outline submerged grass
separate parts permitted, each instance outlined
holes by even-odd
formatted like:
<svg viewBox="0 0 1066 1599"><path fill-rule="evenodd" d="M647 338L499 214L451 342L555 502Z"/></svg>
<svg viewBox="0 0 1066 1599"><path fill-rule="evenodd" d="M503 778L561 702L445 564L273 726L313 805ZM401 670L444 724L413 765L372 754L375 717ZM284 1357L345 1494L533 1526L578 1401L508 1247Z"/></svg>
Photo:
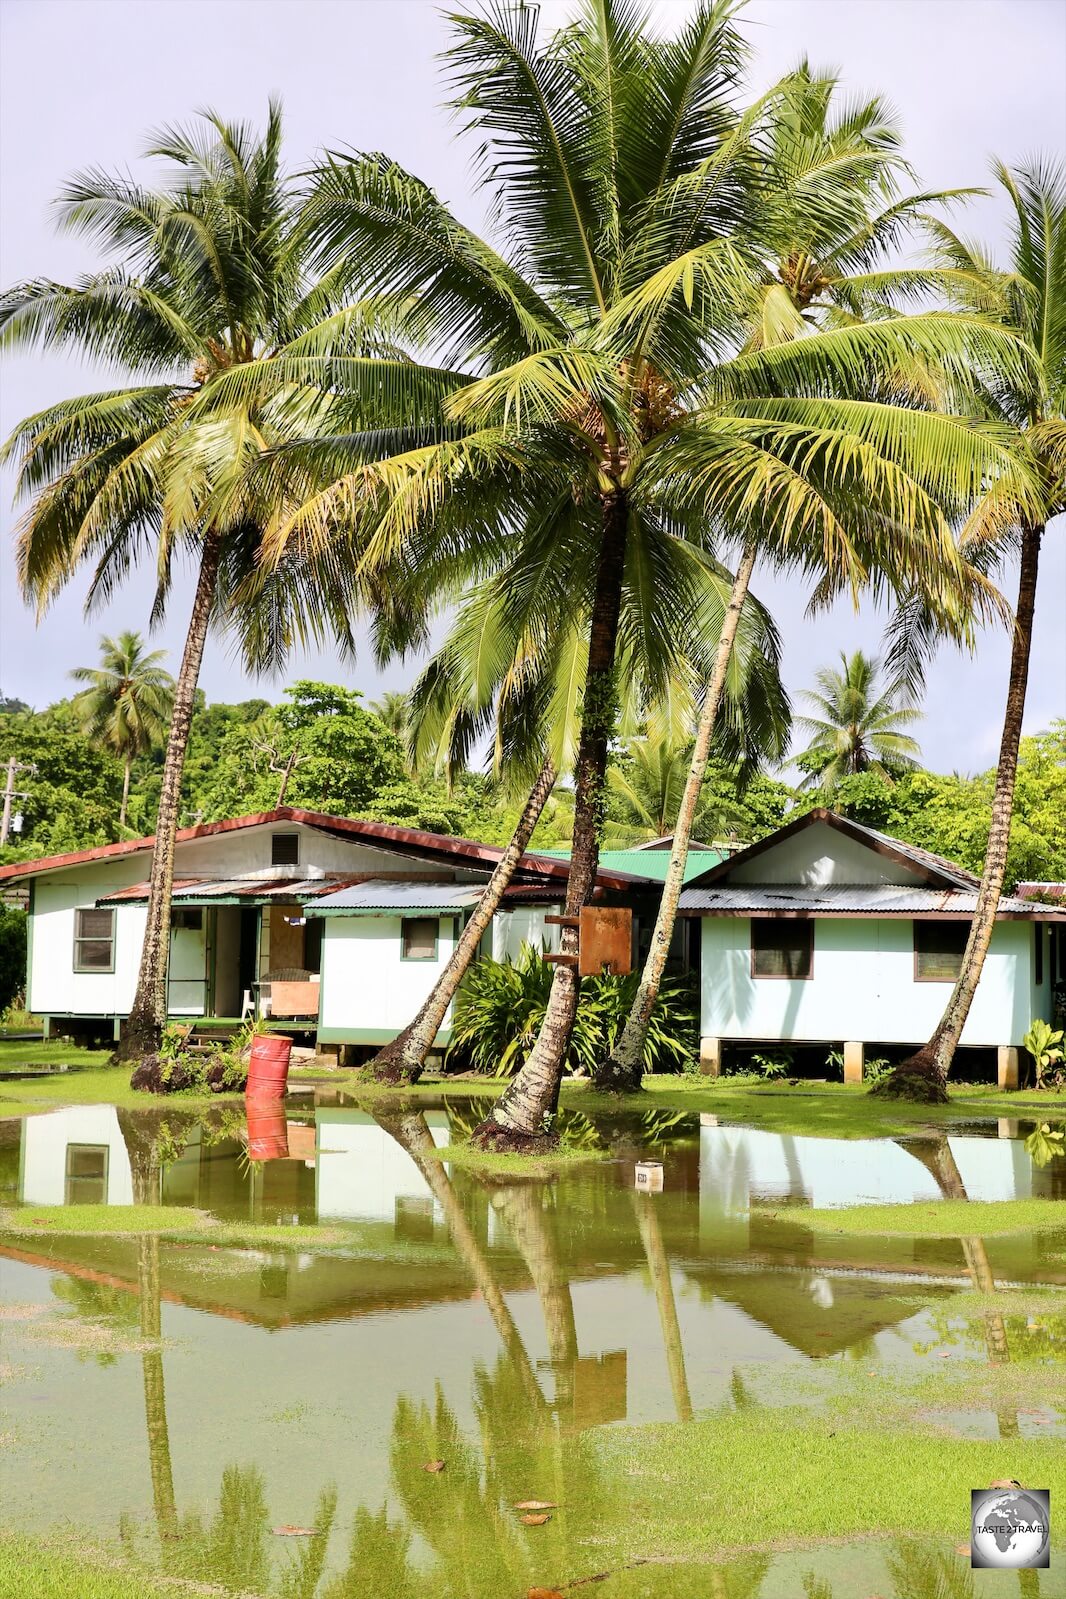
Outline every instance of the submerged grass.
<svg viewBox="0 0 1066 1599"><path fill-rule="evenodd" d="M562 1169L572 1169L575 1165L611 1159L610 1152L607 1148L574 1146L562 1144L550 1152L526 1155L501 1153L482 1150L468 1143L458 1143L436 1148L431 1157L458 1168L488 1175L509 1176L549 1177Z"/></svg>
<svg viewBox="0 0 1066 1599"><path fill-rule="evenodd" d="M234 1096L183 1093L167 1096L157 1096L130 1088L130 1067L126 1065L112 1067L92 1066L34 1080L0 1081L0 1119L22 1117L66 1106L89 1104L108 1104L131 1110L170 1105L181 1107L216 1104Z"/></svg>
<svg viewBox="0 0 1066 1599"><path fill-rule="evenodd" d="M882 1205L859 1205L836 1209L760 1210L760 1217L800 1224L815 1231L856 1236L891 1236L948 1238L1005 1236L1066 1228L1066 1206L1061 1201L1029 1198L1004 1201L976 1201L953 1199Z"/></svg>
<svg viewBox="0 0 1066 1599"><path fill-rule="evenodd" d="M969 1538L969 1490L1006 1477L1051 1489L1053 1498L1066 1496L1066 1451L1059 1440L1012 1437L1000 1440L951 1438L941 1432L849 1425L838 1415L756 1408L749 1411L725 1411L685 1424L662 1424L609 1432L601 1444L610 1467L629 1481L633 1495L627 1548L647 1554L649 1537L659 1551L676 1557L705 1551L712 1537L716 1548L783 1545L813 1539L909 1533Z"/></svg>
<svg viewBox="0 0 1066 1599"><path fill-rule="evenodd" d="M57 1207L25 1207L0 1211L0 1236L35 1238L52 1235L61 1237L149 1235L176 1242L208 1243L215 1246L252 1249L266 1247L300 1250L328 1250L359 1242L359 1229L340 1226L238 1223L221 1222L204 1212L187 1207L134 1205L114 1206L85 1204Z"/></svg>

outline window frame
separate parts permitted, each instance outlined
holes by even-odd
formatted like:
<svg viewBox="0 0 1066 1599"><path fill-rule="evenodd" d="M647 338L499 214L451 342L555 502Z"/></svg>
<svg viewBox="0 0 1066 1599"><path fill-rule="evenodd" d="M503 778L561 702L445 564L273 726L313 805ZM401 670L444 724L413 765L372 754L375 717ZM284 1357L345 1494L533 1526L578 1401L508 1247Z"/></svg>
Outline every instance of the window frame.
<svg viewBox="0 0 1066 1599"><path fill-rule="evenodd" d="M912 921L913 981L917 983L949 983L953 985L957 982L969 932L969 922L952 918L914 918ZM918 946L918 928L939 927L946 926L963 928L962 948L959 952L959 970L950 976L923 975L919 969L919 958L920 952Z"/></svg>
<svg viewBox="0 0 1066 1599"><path fill-rule="evenodd" d="M85 906L75 907L74 916L73 953L73 973L80 975L107 975L115 973L116 921L116 910L112 907ZM110 916L110 933L108 937L90 936L79 933L81 919L84 914L105 914ZM110 950L110 957L108 966L95 965L87 966L81 962L79 951L81 945L88 943L99 944L108 943Z"/></svg>
<svg viewBox="0 0 1066 1599"><path fill-rule="evenodd" d="M766 916L749 918L749 973L752 981L808 982L814 980L815 952L815 918L809 917ZM792 975L784 973L763 973L756 970L756 927L762 928L782 924L803 928L808 934L809 958L806 974Z"/></svg>
<svg viewBox="0 0 1066 1599"><path fill-rule="evenodd" d="M275 832L271 834L271 865L277 867L300 866L300 834L296 831L290 832ZM295 845L295 858L291 860L280 861L275 858L276 844L281 840L293 840Z"/></svg>
<svg viewBox="0 0 1066 1599"><path fill-rule="evenodd" d="M110 1156L110 1145L72 1142L66 1145L64 1169L64 1204L69 1205L73 1203L106 1203L109 1178ZM91 1154L103 1157L103 1171L101 1177L74 1176L71 1171L72 1157L81 1154ZM73 1197L72 1185L87 1182L102 1184L103 1200L89 1201Z"/></svg>
<svg viewBox="0 0 1066 1599"><path fill-rule="evenodd" d="M440 918L426 915L420 916L400 916L400 962L422 963L439 960L440 932ZM435 930L432 954L408 955L405 951L405 928L407 924L415 922L432 922Z"/></svg>
<svg viewBox="0 0 1066 1599"><path fill-rule="evenodd" d="M1034 937L1034 987L1042 987L1044 982L1045 952L1045 939L1044 924L1038 921L1033 923Z"/></svg>

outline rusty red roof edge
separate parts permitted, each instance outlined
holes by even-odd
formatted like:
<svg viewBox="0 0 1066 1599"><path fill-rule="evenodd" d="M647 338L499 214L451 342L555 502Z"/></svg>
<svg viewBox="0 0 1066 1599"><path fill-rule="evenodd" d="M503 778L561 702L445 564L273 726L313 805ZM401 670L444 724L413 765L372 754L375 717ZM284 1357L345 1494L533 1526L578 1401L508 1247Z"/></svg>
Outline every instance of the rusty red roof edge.
<svg viewBox="0 0 1066 1599"><path fill-rule="evenodd" d="M257 826L291 822L381 845L404 853L413 852L494 867L503 852L500 847L397 825L330 815L287 806L178 829L175 841L180 844ZM0 866L0 883L31 877L44 872L130 856L153 847L156 835L149 835L142 838ZM529 853L522 858L520 869L565 882L569 873L569 862ZM622 887L639 880L625 874L600 872L600 882Z"/></svg>

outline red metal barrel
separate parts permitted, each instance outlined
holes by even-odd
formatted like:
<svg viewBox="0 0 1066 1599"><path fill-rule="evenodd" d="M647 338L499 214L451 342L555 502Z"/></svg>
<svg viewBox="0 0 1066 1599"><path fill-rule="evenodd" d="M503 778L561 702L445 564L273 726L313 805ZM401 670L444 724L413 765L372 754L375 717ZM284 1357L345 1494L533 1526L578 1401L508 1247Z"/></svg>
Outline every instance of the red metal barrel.
<svg viewBox="0 0 1066 1599"><path fill-rule="evenodd" d="M246 1102L247 1146L249 1158L256 1161L263 1161L288 1158L289 1152L286 1119L283 1105L277 1097L258 1101L250 1099Z"/></svg>
<svg viewBox="0 0 1066 1599"><path fill-rule="evenodd" d="M292 1043L290 1039L281 1034L256 1035L252 1042L246 1091L247 1098L271 1099L281 1099L285 1096Z"/></svg>

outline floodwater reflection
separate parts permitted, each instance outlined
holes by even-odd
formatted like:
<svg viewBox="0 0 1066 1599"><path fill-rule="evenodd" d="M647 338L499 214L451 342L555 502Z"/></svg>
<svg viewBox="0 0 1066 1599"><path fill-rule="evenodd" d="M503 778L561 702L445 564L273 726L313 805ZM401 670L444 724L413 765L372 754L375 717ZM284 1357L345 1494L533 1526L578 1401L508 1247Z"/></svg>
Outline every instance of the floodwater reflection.
<svg viewBox="0 0 1066 1599"><path fill-rule="evenodd" d="M118 1326L125 1298L140 1334L138 1395L119 1338L110 1364L75 1368L76 1351L36 1346L48 1426L27 1385L12 1384L13 1441L5 1485L9 1520L44 1532L58 1490L66 1518L100 1539L117 1535L172 1574L283 1599L345 1599L358 1593L489 1599L596 1578L605 1599L707 1595L738 1599L851 1596L833 1550L599 1569L597 1548L625 1545L628 1521L641 1515L640 1489L612 1477L598 1444L601 1429L624 1421L689 1421L710 1409L740 1411L774 1402L759 1372L833 1375L837 1360L917 1365L930 1345L978 1337L991 1364L1009 1366L1017 1333L997 1305L958 1317L953 1299L1028 1283L1066 1294L1066 1232L999 1239L864 1238L818 1233L803 1221L809 1208L858 1198L1005 1198L1054 1191L1057 1166L1028 1158L1023 1135L850 1143L733 1127L657 1107L645 1117L575 1118L569 1132L609 1155L546 1180L488 1178L447 1160L444 1150L478 1114L469 1103L358 1109L290 1102L270 1160L254 1159L255 1137L231 1111L73 1109L29 1119L22 1127L17 1194L24 1205L86 1204L84 1183L96 1181L99 1203L185 1206L258 1229L249 1244L61 1232L0 1243L3 1297ZM868 1592L920 1593L895 1583L892 1548L867 1546ZM269 1238L277 1223L338 1227L330 1247ZM649 1152L666 1165L663 1193L637 1193L632 1168ZM533 1532L513 1507L525 1499L547 1502L549 1520ZM995 1413L1001 1440L1020 1436L1019 1410L1005 1401ZM1061 1361L1064 1343L1050 1332L1039 1358Z"/></svg>

